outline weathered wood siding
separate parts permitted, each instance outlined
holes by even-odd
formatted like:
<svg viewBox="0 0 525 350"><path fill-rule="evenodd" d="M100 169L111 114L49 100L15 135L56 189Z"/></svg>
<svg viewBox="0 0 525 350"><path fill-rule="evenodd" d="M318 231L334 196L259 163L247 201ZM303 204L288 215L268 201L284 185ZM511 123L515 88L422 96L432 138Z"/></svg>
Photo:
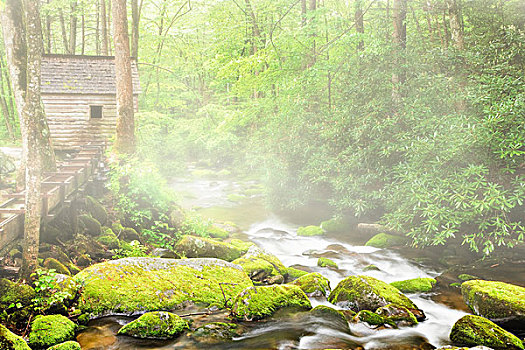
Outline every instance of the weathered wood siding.
<svg viewBox="0 0 525 350"><path fill-rule="evenodd" d="M116 95L108 94L42 94L42 98L54 148L60 150L72 149L78 147L88 142L108 140L115 135L116 121ZM102 118L90 118L90 105L103 106L103 114ZM138 111L138 96L134 95L135 110Z"/></svg>

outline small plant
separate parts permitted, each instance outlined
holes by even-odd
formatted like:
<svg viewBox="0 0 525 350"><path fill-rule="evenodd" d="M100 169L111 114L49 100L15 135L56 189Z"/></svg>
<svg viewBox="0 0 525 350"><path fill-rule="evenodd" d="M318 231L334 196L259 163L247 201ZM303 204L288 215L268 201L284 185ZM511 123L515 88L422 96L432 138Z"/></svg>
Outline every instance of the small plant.
<svg viewBox="0 0 525 350"><path fill-rule="evenodd" d="M204 237L209 237L208 229L213 225L211 221L203 218L199 215L195 213L187 215L182 225L182 234L190 234L199 236Z"/></svg>
<svg viewBox="0 0 525 350"><path fill-rule="evenodd" d="M147 247L143 246L140 242L135 240L130 243L121 244L120 248L114 251L113 259L117 259L129 257L144 257L148 256L147 251Z"/></svg>
<svg viewBox="0 0 525 350"><path fill-rule="evenodd" d="M54 269L47 270L37 269L35 273L32 275L35 279L34 283L35 287L36 297L32 300L34 309L38 313L44 313L51 308L63 306L63 307L67 308L68 301L72 300L75 296L76 292L79 288L79 283L72 278L68 283L67 288L62 288L57 281L57 275L58 275Z"/></svg>

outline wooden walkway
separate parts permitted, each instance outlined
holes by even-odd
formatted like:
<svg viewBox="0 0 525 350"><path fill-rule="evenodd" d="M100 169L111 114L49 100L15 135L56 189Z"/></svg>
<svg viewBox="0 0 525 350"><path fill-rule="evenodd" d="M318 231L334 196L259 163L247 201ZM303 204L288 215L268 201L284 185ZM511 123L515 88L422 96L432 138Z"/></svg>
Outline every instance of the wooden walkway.
<svg viewBox="0 0 525 350"><path fill-rule="evenodd" d="M45 177L42 182L42 218L45 222L53 218L54 214L54 210L64 204L70 203L72 198L97 174L102 163L105 150L105 144L99 144L89 143L80 147L80 150L73 159L62 162L57 165L57 172L43 174ZM23 236L24 226L24 213L25 191L2 196L7 200L0 204L0 250L15 239Z"/></svg>

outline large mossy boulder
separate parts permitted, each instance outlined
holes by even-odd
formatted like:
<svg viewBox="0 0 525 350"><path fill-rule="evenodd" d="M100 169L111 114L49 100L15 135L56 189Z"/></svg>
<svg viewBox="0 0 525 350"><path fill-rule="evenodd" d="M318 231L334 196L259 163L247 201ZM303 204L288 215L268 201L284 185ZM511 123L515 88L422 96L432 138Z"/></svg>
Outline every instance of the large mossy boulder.
<svg viewBox="0 0 525 350"><path fill-rule="evenodd" d="M277 257L254 245L252 245L242 257L233 261L233 263L237 264L243 267L243 268L253 281L260 283L272 284L277 283L282 283L284 280L284 276L287 276L288 270Z"/></svg>
<svg viewBox="0 0 525 350"><path fill-rule="evenodd" d="M318 226L310 225L311 226L299 227L297 231L297 235L302 236L314 236L323 235L324 233L323 229L322 228Z"/></svg>
<svg viewBox="0 0 525 350"><path fill-rule="evenodd" d="M342 232L348 229L350 227L349 226L345 219L341 217L334 217L330 219L322 222L321 222L320 226L322 230L326 232L327 233L335 233Z"/></svg>
<svg viewBox="0 0 525 350"><path fill-rule="evenodd" d="M212 344L224 342L230 342L234 337L239 336L238 329L238 325L234 323L212 322L213 323L208 323L196 329L192 336L196 340L200 343L208 344Z"/></svg>
<svg viewBox="0 0 525 350"><path fill-rule="evenodd" d="M10 331L4 326L0 323L0 349L5 350L31 350L31 349L24 340L23 338L16 335Z"/></svg>
<svg viewBox="0 0 525 350"><path fill-rule="evenodd" d="M88 267L74 277L83 287L80 291L80 297L78 306L82 312L93 317L111 314L128 314L158 310L173 310L192 303L197 303L212 306L224 307L227 301L232 299L241 291L254 285L241 267L218 259L170 259L137 257L109 261Z"/></svg>
<svg viewBox="0 0 525 350"><path fill-rule="evenodd" d="M81 214L83 215L78 216L78 232L80 233L89 235L95 237L100 235L102 231L102 227L100 223L94 218L90 215L86 214Z"/></svg>
<svg viewBox="0 0 525 350"><path fill-rule="evenodd" d="M310 311L311 315L316 318L320 318L329 321L331 328L334 327L343 331L348 332L349 328L348 322L344 314L340 311L325 305L318 305Z"/></svg>
<svg viewBox="0 0 525 350"><path fill-rule="evenodd" d="M312 273L302 276L290 283L292 285L297 285L307 295L313 297L328 297L331 289L329 280L320 274L318 273Z"/></svg>
<svg viewBox="0 0 525 350"><path fill-rule="evenodd" d="M72 274L66 266L56 259L52 258L48 258L44 261L43 265L46 269L50 270L54 270L56 273L70 276Z"/></svg>
<svg viewBox="0 0 525 350"><path fill-rule="evenodd" d="M385 233L379 233L366 242L365 246L369 246L377 248L388 248L396 246L402 246L407 243L407 239L404 237L394 235Z"/></svg>
<svg viewBox="0 0 525 350"><path fill-rule="evenodd" d="M0 322L17 327L25 327L29 318L33 312L33 305L32 300L35 298L36 294L33 288L28 285L20 283L16 283L4 278L0 279Z"/></svg>
<svg viewBox="0 0 525 350"><path fill-rule="evenodd" d="M518 286L502 282L479 280L472 280L462 283L461 288L462 294L465 302L476 315L482 316L494 322L504 324L509 324L512 328L525 329L525 288Z"/></svg>
<svg viewBox="0 0 525 350"><path fill-rule="evenodd" d="M418 324L417 319L413 313L404 307L393 304L391 304L378 308L375 313L383 317L389 322L394 323L397 327L410 326L414 326Z"/></svg>
<svg viewBox="0 0 525 350"><path fill-rule="evenodd" d="M48 350L81 350L81 346L78 342L74 341L66 341L68 342L61 343L53 346L47 349Z"/></svg>
<svg viewBox="0 0 525 350"><path fill-rule="evenodd" d="M432 278L416 278L402 281L398 281L390 283L390 284L398 289L404 293L413 293L430 292L436 284L438 282Z"/></svg>
<svg viewBox="0 0 525 350"><path fill-rule="evenodd" d="M307 296L298 286L290 285L273 285L271 286L251 287L244 290L235 298L231 311L233 317L240 320L251 321L262 319L272 315L276 310L288 307L292 307L304 310L311 310L311 304Z"/></svg>
<svg viewBox="0 0 525 350"><path fill-rule="evenodd" d="M150 312L146 313L135 320L122 327L118 332L119 335L126 335L138 338L155 339L169 339L174 338L181 334L188 326L187 322L177 315L169 312L158 311L156 312Z"/></svg>
<svg viewBox="0 0 525 350"><path fill-rule="evenodd" d="M494 349L505 349L512 350L525 349L522 341L511 333L506 331L489 320L479 316L471 315L466 315L457 321L454 325L451 331L450 336L451 341L458 345L472 346L481 345L487 346Z"/></svg>
<svg viewBox="0 0 525 350"><path fill-rule="evenodd" d="M106 224L108 217L108 215L106 209L94 198L90 196L87 196L86 199L85 203L87 212L94 218L102 225Z"/></svg>
<svg viewBox="0 0 525 350"><path fill-rule="evenodd" d="M405 307L411 311L416 316L419 321L425 318L423 311L419 309L413 302L396 288L384 282L369 276L350 276L340 282L337 286L330 294L328 300L332 303L341 307L347 308L353 311L358 312L362 310L367 310L374 311L381 307L389 304L393 304Z"/></svg>
<svg viewBox="0 0 525 350"><path fill-rule="evenodd" d="M28 342L31 348L36 349L47 349L48 347L74 339L76 328L77 328L76 324L71 321L66 317L61 315L50 315L46 316L37 316L31 324L31 331L29 335L29 340Z"/></svg>
<svg viewBox="0 0 525 350"><path fill-rule="evenodd" d="M242 251L238 248L232 245L211 239L207 238L185 235L174 247L174 251L183 256L190 258L215 258L228 261L232 261L238 258L242 255Z"/></svg>
<svg viewBox="0 0 525 350"><path fill-rule="evenodd" d="M328 258L324 257L320 257L317 262L317 265L320 267L326 267L336 269L338 269L338 265L332 260Z"/></svg>

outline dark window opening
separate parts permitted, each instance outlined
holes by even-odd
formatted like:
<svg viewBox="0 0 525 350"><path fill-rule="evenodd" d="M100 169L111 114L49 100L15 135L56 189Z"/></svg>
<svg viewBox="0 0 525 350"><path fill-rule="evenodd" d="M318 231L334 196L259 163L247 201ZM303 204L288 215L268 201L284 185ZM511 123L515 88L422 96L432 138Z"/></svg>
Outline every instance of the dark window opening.
<svg viewBox="0 0 525 350"><path fill-rule="evenodd" d="M92 106L94 105L90 106L90 118L93 119L98 119L102 118L102 112L103 106Z"/></svg>

